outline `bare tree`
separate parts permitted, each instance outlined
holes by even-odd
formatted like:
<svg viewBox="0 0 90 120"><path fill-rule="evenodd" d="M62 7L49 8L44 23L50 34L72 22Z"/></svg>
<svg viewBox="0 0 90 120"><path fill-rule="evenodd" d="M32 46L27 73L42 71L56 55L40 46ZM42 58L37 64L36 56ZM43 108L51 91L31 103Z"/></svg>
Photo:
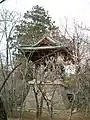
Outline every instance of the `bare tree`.
<svg viewBox="0 0 90 120"><path fill-rule="evenodd" d="M69 31L68 28L65 28L65 32L67 36L68 36L71 41L71 43L74 59L74 63L75 69L74 78L72 77L71 79L74 81L72 85L72 82L70 86L74 87L73 98L72 104L71 106L71 110L69 118L69 120L71 120L71 119L73 112L74 108L76 107L78 109L77 112L81 110L83 106L84 108L86 106L84 106L87 102L87 99L86 101L85 96L86 92L84 90L83 92L85 85L86 87L88 82L85 81L87 81L87 77L84 79L82 78L85 77L86 75L84 73L84 69L85 71L84 67L86 66L87 60L88 58L89 60L88 52L89 54L88 46L89 42L88 40L88 36L74 20L74 29L72 33L72 35ZM82 77L82 72L85 75ZM87 92L88 94L88 89L86 90Z"/></svg>
<svg viewBox="0 0 90 120"><path fill-rule="evenodd" d="M55 105L58 104L59 100L54 100L56 95L57 89L59 89L60 86L63 86L64 72L64 70L63 63L61 62L58 63L57 58L56 58L53 56L49 57L45 57L47 58L43 61L39 61L35 62L33 70L33 80L30 82L29 82L33 88L34 96L35 94L36 106L37 110L36 111L36 118L39 119L40 119L42 114L43 110L45 107L46 105L46 109L48 110L49 115L52 120L53 116L53 113Z"/></svg>
<svg viewBox="0 0 90 120"><path fill-rule="evenodd" d="M3 80L2 80L3 82L0 89L0 94L2 91L4 87L4 92L6 96L4 96L5 98L3 99L7 99L10 98L9 94L7 94L7 91L9 91L9 89L12 89L11 91L13 91L13 86L13 85L11 85L11 82L13 84L13 79L14 80L13 76L14 72L18 66L19 67L21 64L21 63L15 66L14 62L13 64L13 59L12 55L13 49L11 49L12 47L12 43L14 43L13 36L15 31L15 27L16 25L19 21L20 17L18 13L13 11L11 12L5 9L2 9L0 12L0 43L2 44L3 41L5 43L4 48L7 50L2 51L2 54L5 54L6 60L7 61L3 60L3 59L1 55L1 54L0 52L1 66L2 76ZM12 82L11 81L10 85L8 84L9 80L12 81ZM13 100L13 92L12 93L12 97L11 97ZM6 55L5 53L6 51Z"/></svg>
<svg viewBox="0 0 90 120"><path fill-rule="evenodd" d="M11 44L12 46L12 42L14 42L13 37L15 31L15 27L16 25L19 21L20 17L18 13L13 11L11 11L11 12L5 9L2 9L0 13L0 36L1 36L0 40L2 43L2 41L6 43L6 62L7 70L8 72L9 60L11 63L10 58L11 60L10 56L11 52L10 54L10 47L12 47Z"/></svg>

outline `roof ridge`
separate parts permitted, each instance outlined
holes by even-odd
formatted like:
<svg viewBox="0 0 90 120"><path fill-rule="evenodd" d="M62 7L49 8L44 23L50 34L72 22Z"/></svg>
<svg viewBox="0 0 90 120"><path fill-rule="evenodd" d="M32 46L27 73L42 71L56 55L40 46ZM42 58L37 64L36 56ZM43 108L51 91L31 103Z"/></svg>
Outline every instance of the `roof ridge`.
<svg viewBox="0 0 90 120"><path fill-rule="evenodd" d="M34 46L38 45L38 44L46 38L47 39L54 43L57 43L56 40L53 39L47 36L44 36L43 38L38 41L38 42L33 45Z"/></svg>

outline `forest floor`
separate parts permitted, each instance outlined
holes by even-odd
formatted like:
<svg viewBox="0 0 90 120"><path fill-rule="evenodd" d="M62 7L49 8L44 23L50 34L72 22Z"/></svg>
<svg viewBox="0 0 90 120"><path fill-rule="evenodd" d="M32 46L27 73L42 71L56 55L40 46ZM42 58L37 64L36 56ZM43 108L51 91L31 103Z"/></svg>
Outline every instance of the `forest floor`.
<svg viewBox="0 0 90 120"><path fill-rule="evenodd" d="M12 118L8 118L8 120L37 120L35 118L35 114L31 113L25 113L22 115L22 119L21 119L16 116ZM73 113L72 120L90 120L90 113L85 117L84 113L75 113L74 115ZM60 114L55 114L53 118L51 119L54 120L68 120L69 116L68 114L64 113L58 113ZM41 120L50 120L50 119L47 114L43 114L41 118Z"/></svg>

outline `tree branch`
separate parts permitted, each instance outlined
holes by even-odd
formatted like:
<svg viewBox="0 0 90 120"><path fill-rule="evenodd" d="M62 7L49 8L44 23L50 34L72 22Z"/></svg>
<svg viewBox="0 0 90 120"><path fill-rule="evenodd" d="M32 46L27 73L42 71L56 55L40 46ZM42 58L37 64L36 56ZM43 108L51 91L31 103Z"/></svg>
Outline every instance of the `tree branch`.
<svg viewBox="0 0 90 120"><path fill-rule="evenodd" d="M0 4L4 2L5 1L7 0L1 0L0 3Z"/></svg>
<svg viewBox="0 0 90 120"><path fill-rule="evenodd" d="M19 63L18 65L14 67L12 71L8 74L3 83L0 89L0 94L2 90L5 85L5 84L8 80L11 75L22 63Z"/></svg>

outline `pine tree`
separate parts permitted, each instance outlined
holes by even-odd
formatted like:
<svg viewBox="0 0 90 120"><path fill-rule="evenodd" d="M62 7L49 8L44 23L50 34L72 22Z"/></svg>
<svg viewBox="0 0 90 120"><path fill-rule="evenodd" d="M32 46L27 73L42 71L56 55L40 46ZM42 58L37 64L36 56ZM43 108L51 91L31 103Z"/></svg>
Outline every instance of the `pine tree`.
<svg viewBox="0 0 90 120"><path fill-rule="evenodd" d="M36 42L42 38L42 36L52 29L53 29L54 25L54 22L51 21L51 17L49 15L47 10L46 12L44 8L37 5L38 6L34 6L32 9L32 11L28 11L25 13L24 14L24 20L21 21L21 24L16 26L16 31L17 39L18 39L20 44L28 44L32 43L32 44Z"/></svg>

